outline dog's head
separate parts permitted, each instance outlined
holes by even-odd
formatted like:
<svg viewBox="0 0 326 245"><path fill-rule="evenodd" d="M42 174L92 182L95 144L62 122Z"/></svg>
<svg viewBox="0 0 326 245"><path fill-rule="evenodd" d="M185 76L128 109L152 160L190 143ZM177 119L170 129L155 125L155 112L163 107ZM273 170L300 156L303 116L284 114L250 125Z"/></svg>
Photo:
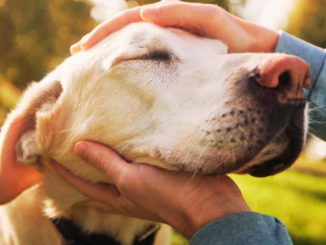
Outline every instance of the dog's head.
<svg viewBox="0 0 326 245"><path fill-rule="evenodd" d="M81 139L97 141L110 146L128 161L145 163L168 169L190 171L202 174L223 174L232 172L249 173L255 176L267 176L288 168L298 156L305 138L305 102L302 89L307 82L308 70L306 63L295 57L279 54L227 54L227 47L221 42L195 36L184 31L173 29L164 29L147 23L136 23L128 26L110 36L88 51L79 53L69 58L39 83L33 84L24 95L17 109L8 117L1 134L1 163L0 182L1 198L3 202L10 199L25 188L37 182L42 176L22 163L36 167L40 171L46 171L46 159L53 158L79 176L92 181L106 181L105 176L73 154L73 145Z"/></svg>

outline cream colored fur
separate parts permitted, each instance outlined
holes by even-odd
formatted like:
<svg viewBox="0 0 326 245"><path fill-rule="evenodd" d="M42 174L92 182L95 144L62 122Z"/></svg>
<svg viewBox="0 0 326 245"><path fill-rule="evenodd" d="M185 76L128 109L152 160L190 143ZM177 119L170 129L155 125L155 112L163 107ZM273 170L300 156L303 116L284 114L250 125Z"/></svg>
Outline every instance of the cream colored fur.
<svg viewBox="0 0 326 245"><path fill-rule="evenodd" d="M103 232L111 235L125 245L129 245L137 235L145 231L153 222L115 215L98 210L89 199L56 175L48 164L48 159L53 158L75 174L89 181L96 182L109 182L105 175L83 161L73 153L73 145L80 140L93 140L110 146L127 160L154 165L167 169L192 171L206 174L215 173L225 168L227 172L236 171L234 164L243 154L237 147L246 147L243 142L216 145L215 137L225 138L225 135L217 136L207 133L231 125L233 121L222 116L234 109L240 110L250 107L256 107L256 101L241 90L236 82L258 65L264 65L274 54L241 54L227 55L227 47L221 42L198 37L179 30L161 28L147 23L139 23L130 25L108 37L89 51L77 53L68 59L39 83L35 83L26 93L16 110L9 117L3 129L4 133L17 117L30 117L35 120L30 120L16 146L17 159L44 173L43 182L27 190L8 204L0 207L0 245L60 245L60 237L46 216L55 217L63 216L73 220L90 232ZM287 141L280 143L276 139L269 144L270 158L279 154L287 147ZM259 164L262 160L257 159L253 154L251 165ZM169 236L165 236L167 240L160 239L161 244L168 244ZM257 121L258 125L264 126L264 121ZM211 123L219 117L219 124ZM240 128L245 134L247 128ZM236 136L239 132L229 133Z"/></svg>

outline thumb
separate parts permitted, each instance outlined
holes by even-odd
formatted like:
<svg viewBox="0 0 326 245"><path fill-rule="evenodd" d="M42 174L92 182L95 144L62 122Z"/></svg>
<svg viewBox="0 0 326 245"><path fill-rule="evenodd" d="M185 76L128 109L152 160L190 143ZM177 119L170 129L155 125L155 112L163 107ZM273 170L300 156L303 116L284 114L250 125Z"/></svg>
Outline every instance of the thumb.
<svg viewBox="0 0 326 245"><path fill-rule="evenodd" d="M54 161L51 161L50 164L57 174L65 180L72 185L78 190L85 195L110 205L110 206L114 206L114 204L118 202L117 201L120 195L120 193L117 188L113 185L101 183L91 183L80 178L71 173L66 169L62 166Z"/></svg>
<svg viewBox="0 0 326 245"><path fill-rule="evenodd" d="M117 183L131 166L125 161L116 153L108 147L104 145L97 143L89 141L80 141L75 144L74 150L76 154L83 158L85 161L91 164L101 171L105 173L110 179Z"/></svg>

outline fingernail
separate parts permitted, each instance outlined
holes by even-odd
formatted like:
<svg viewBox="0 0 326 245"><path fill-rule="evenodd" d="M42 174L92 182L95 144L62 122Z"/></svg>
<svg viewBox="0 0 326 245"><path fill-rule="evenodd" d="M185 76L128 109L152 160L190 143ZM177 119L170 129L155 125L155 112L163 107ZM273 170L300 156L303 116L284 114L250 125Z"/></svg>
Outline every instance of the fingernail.
<svg viewBox="0 0 326 245"><path fill-rule="evenodd" d="M75 54L76 52L80 51L80 46L79 42L76 43L70 46L70 52L71 54Z"/></svg>
<svg viewBox="0 0 326 245"><path fill-rule="evenodd" d="M80 49L83 51L87 50L87 40L85 41L81 41L80 45Z"/></svg>
<svg viewBox="0 0 326 245"><path fill-rule="evenodd" d="M157 17L161 14L160 13L159 7L147 6L145 6L141 8L141 17L145 20L152 19Z"/></svg>
<svg viewBox="0 0 326 245"><path fill-rule="evenodd" d="M86 35L82 37L79 43L80 43L80 46L81 50L86 50L87 48L86 43L88 42L90 35L91 34L86 34Z"/></svg>
<svg viewBox="0 0 326 245"><path fill-rule="evenodd" d="M78 155L84 158L87 157L87 153L89 149L88 145L86 143L82 142L77 142L74 147L74 152Z"/></svg>

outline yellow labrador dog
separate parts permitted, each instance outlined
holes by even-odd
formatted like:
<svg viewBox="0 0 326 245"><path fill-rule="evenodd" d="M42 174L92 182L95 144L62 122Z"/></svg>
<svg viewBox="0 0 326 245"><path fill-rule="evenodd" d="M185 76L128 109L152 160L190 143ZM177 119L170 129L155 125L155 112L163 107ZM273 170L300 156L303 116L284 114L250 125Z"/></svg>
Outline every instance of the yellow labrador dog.
<svg viewBox="0 0 326 245"><path fill-rule="evenodd" d="M106 213L94 206L92 201L57 176L48 163L52 157L76 175L92 182L110 182L103 174L73 154L73 145L80 140L93 140L110 146L127 160L157 166L165 169L188 171L199 174L214 175L229 173L249 173L255 176L268 176L288 168L298 156L305 139L305 103L302 88L309 81L308 65L297 57L281 54L227 54L227 47L219 41L198 37L183 31L174 29L165 29L146 23L134 23L113 34L88 51L79 53L67 59L39 83L33 83L25 93L17 108L8 117L1 131L0 200L0 245L35 245L90 244L97 239L103 239L96 244L142 244L140 237L151 229L153 222ZM75 239L76 232L85 239L90 236L90 243L74 243L69 240ZM156 244L169 244L162 237L155 240Z"/></svg>

